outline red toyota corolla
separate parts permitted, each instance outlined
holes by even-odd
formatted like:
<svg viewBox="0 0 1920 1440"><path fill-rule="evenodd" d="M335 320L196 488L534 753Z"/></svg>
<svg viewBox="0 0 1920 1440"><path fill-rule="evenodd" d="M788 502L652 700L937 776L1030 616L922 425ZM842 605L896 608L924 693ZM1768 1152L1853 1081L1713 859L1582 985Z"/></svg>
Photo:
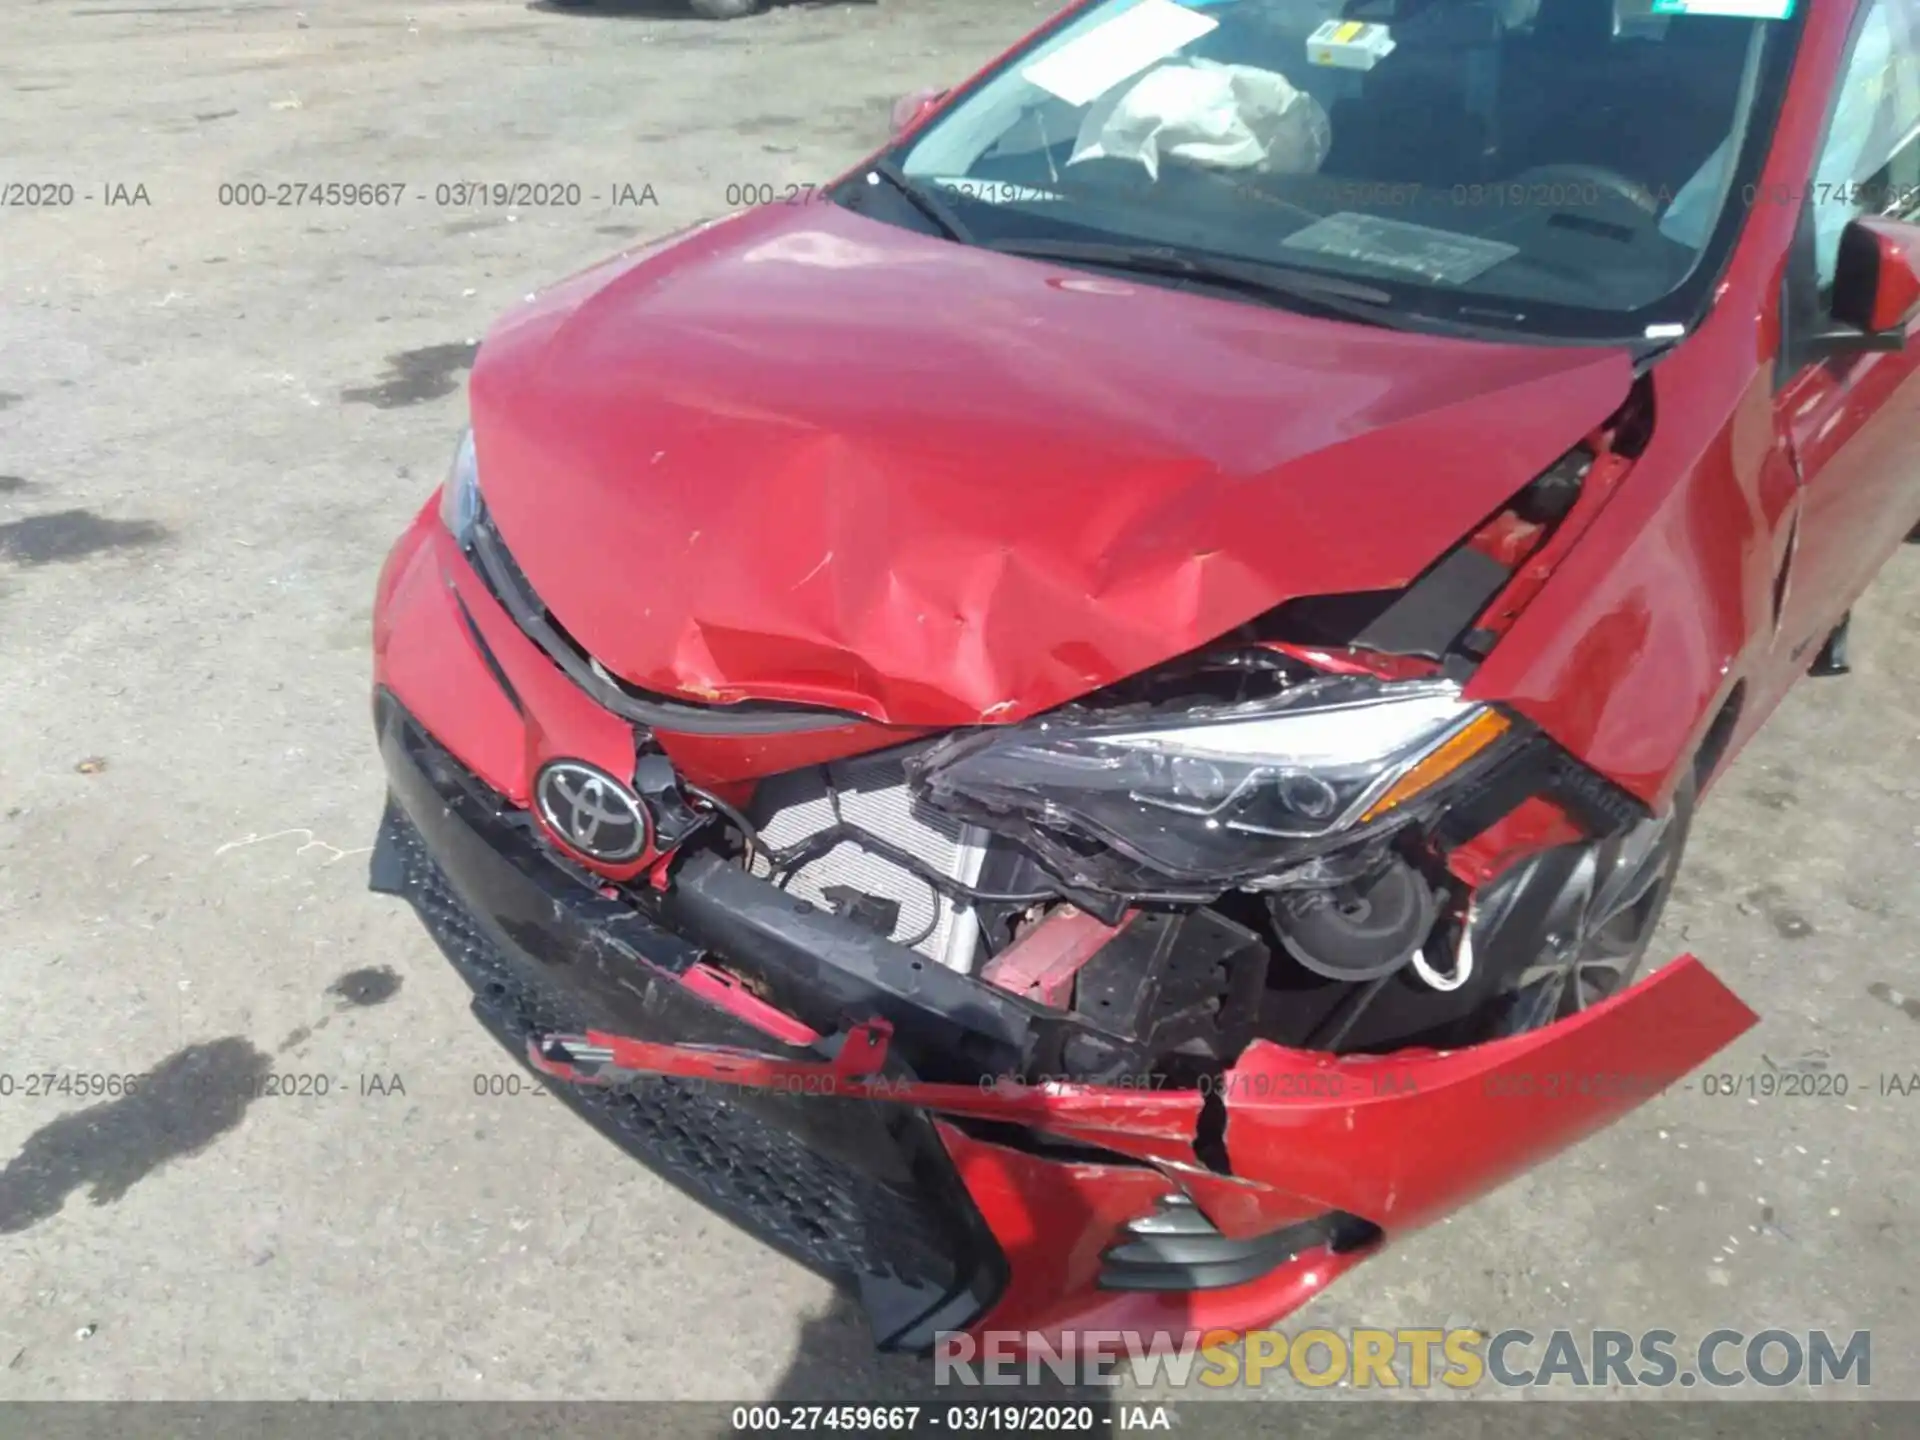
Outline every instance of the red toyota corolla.
<svg viewBox="0 0 1920 1440"><path fill-rule="evenodd" d="M747 1229L857 1289L883 1347L924 1351L940 1332L1235 1329L1274 1321L1364 1256L1606 1123L1709 1057L1755 1018L1691 957L1636 979L1701 796L1801 674L1843 671L1848 608L1920 517L1920 228L1918 0L1659 0L1630 14L1611 1L1104 0L1073 7L962 88L915 111L896 141L807 205L761 207L618 258L526 304L485 339L453 473L396 546L378 586L376 719L392 795L373 860L374 887L407 897L473 990L479 1017L633 1154Z"/></svg>

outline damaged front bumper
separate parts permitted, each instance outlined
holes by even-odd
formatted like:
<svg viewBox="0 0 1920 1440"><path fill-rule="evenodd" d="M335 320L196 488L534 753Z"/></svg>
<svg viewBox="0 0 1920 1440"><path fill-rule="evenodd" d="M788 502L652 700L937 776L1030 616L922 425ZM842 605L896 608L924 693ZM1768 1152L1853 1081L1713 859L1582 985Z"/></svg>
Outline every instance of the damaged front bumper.
<svg viewBox="0 0 1920 1440"><path fill-rule="evenodd" d="M888 1348L924 1350L935 1333L975 1318L1004 1286L1003 1265L929 1118L910 1109L764 1093L751 1094L665 1079L610 1089L554 1085L552 1093L662 1177L791 1257L855 1289L874 1322L876 1342ZM371 860L372 887L407 899L473 994L473 1012L496 1039L522 1058L530 1041L554 1031L606 1027L700 1043L781 1047L778 1038L702 995L703 970L693 947L559 867L508 806L436 743L388 696L376 707L391 793Z"/></svg>
<svg viewBox="0 0 1920 1440"><path fill-rule="evenodd" d="M1337 1057L1255 1041L1206 1089L1052 1082L1052 1059L1080 1036L1057 1010L927 964L713 857L693 857L649 908L562 860L534 834L524 810L474 776L383 690L375 708L392 797L372 860L374 888L407 897L474 993L474 1010L497 1037L555 1081L555 1093L651 1168L748 1230L858 1292L882 1348L924 1352L944 1330L1017 1331L1069 1350L1087 1330L1247 1330L1284 1316L1398 1232L1430 1222L1607 1123L1703 1062L1755 1022L1752 1012L1689 956L1610 1000L1542 1030L1461 1050Z"/></svg>

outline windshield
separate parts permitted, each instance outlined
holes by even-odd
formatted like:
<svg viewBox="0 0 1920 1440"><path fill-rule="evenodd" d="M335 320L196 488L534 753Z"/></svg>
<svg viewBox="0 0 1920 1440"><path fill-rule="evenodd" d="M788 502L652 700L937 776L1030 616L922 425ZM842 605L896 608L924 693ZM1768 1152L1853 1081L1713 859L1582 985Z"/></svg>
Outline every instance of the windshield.
<svg viewBox="0 0 1920 1440"><path fill-rule="evenodd" d="M1669 333L1695 316L1738 228L1790 64L1793 0L1114 0L1089 6L998 67L893 155L899 177L939 200L976 243L1096 242L1229 257L1355 283L1414 312L1569 338Z"/></svg>

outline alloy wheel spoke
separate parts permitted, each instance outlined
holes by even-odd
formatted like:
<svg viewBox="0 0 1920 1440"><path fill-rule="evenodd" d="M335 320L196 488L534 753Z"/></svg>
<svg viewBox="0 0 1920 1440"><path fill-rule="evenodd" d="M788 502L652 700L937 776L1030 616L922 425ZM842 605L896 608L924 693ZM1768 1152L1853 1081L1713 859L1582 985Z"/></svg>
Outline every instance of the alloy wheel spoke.
<svg viewBox="0 0 1920 1440"><path fill-rule="evenodd" d="M1666 880L1672 863L1671 814L1644 822L1626 835L1589 849L1563 887L1555 907L1560 920L1549 932L1548 949L1514 981L1514 1020L1519 1030L1531 1029L1585 1009L1621 989L1638 964L1649 937L1647 923L1654 911L1646 903Z"/></svg>
<svg viewBox="0 0 1920 1440"><path fill-rule="evenodd" d="M1589 922L1597 927L1636 905L1659 883L1665 871L1668 855L1665 842L1670 826L1670 817L1647 822L1623 839L1589 909Z"/></svg>
<svg viewBox="0 0 1920 1440"><path fill-rule="evenodd" d="M1582 965L1600 968L1617 968L1634 957L1639 951L1643 937L1637 933L1638 927L1626 927L1610 924L1593 933L1588 939L1579 961Z"/></svg>
<svg viewBox="0 0 1920 1440"><path fill-rule="evenodd" d="M1558 1014L1564 998L1568 972L1564 965L1545 975L1530 988L1519 992L1517 1027L1520 1031L1531 1030L1551 1022Z"/></svg>
<svg viewBox="0 0 1920 1440"><path fill-rule="evenodd" d="M1584 1009L1597 1001L1617 992L1622 987L1627 968L1622 964L1602 964L1582 963L1576 970L1575 983L1578 1008Z"/></svg>

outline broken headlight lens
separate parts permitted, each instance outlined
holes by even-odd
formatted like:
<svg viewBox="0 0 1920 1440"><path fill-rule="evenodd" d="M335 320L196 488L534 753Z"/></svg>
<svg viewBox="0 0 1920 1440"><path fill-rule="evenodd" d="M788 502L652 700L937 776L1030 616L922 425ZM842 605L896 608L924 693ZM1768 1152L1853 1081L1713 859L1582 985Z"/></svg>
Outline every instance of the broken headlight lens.
<svg viewBox="0 0 1920 1440"><path fill-rule="evenodd" d="M923 796L937 807L1027 843L1069 883L1120 889L1127 883L1102 856L1108 850L1175 884L1216 888L1275 872L1426 811L1438 785L1480 765L1512 729L1505 715L1464 699L1449 680L1385 682L1361 676L1312 678L1269 698L1242 703L1149 708L1122 718L1072 707L1026 725L953 737L915 758L908 767Z"/></svg>
<svg viewBox="0 0 1920 1440"><path fill-rule="evenodd" d="M462 549L468 548L482 508L472 430L468 429L462 435L447 477L442 487L439 514L444 527Z"/></svg>

